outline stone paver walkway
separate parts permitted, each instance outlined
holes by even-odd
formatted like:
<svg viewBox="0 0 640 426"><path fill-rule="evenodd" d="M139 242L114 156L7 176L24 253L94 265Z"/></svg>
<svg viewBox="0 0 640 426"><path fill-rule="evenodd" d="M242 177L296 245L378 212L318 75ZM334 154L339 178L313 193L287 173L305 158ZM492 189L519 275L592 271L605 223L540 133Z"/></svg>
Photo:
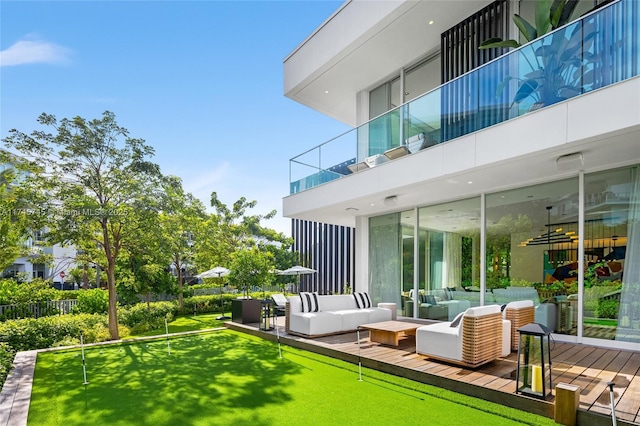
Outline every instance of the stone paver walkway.
<svg viewBox="0 0 640 426"><path fill-rule="evenodd" d="M37 355L37 351L26 351L17 353L14 360L14 366L5 383L0 394L0 426L26 426L27 422L35 363Z"/></svg>

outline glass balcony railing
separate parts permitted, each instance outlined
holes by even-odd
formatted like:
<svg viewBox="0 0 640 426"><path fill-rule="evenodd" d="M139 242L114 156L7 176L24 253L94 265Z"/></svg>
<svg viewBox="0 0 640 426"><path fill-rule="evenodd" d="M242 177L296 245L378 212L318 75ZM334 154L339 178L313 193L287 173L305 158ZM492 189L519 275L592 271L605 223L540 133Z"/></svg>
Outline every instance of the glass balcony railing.
<svg viewBox="0 0 640 426"><path fill-rule="evenodd" d="M291 159L290 164L290 193L294 194L410 154L580 95L640 75L640 2L633 0L619 0L534 41L508 53L389 112Z"/></svg>

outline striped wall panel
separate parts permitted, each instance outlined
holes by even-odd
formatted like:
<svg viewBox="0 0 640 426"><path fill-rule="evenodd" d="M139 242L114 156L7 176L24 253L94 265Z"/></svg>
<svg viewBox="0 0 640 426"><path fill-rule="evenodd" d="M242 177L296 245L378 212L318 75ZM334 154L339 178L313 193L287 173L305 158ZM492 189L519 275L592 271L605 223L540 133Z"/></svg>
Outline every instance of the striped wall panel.
<svg viewBox="0 0 640 426"><path fill-rule="evenodd" d="M355 229L347 227L295 219L292 219L292 236L294 240L293 249L299 253L299 264L317 270L316 274L303 275L299 277L299 284L298 291L316 291L321 294L337 294L344 293L347 282L351 287L352 291L355 287L355 270L354 266L355 252L354 242L355 238Z"/></svg>

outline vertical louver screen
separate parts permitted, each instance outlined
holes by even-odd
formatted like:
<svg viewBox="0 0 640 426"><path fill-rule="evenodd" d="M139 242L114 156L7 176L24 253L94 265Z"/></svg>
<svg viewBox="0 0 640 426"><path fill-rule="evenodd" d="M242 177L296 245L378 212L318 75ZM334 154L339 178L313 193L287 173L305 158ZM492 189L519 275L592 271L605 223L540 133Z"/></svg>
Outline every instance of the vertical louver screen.
<svg viewBox="0 0 640 426"><path fill-rule="evenodd" d="M497 37L509 39L509 1L500 0L491 4L442 34L441 41L442 72L441 77L443 84L455 80L443 88L442 101L441 141L446 141L502 121L508 113L508 100L498 99L495 92L487 93L481 89L489 85L478 80L478 74L462 76L466 73L505 53L507 49L479 49L479 45L486 39ZM492 70L488 69L482 76L485 83L493 77L489 74L502 75L498 69ZM480 110L476 108L479 103L485 105L492 105L491 108Z"/></svg>
<svg viewBox="0 0 640 426"><path fill-rule="evenodd" d="M509 39L509 27L510 23L509 2L505 0L499 0L491 4L445 32L441 36L441 54L442 62L441 83L443 84L472 70L504 53L502 49L491 49L479 50L479 46L484 40L495 37Z"/></svg>
<svg viewBox="0 0 640 426"><path fill-rule="evenodd" d="M339 294L345 292L345 284L347 283L354 289L355 270L354 266L355 252L355 228L326 224L302 220L292 219L292 236L294 240L294 250L298 252L300 257L300 265L317 270L316 274L303 275L299 276L299 291L316 291L322 294Z"/></svg>

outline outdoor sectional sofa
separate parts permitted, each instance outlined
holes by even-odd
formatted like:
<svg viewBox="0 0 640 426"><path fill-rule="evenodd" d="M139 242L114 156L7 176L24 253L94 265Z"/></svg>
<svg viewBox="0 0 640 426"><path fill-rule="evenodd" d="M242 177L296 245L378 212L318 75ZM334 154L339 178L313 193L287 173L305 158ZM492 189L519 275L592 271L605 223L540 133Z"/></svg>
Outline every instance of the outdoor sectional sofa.
<svg viewBox="0 0 640 426"><path fill-rule="evenodd" d="M358 293L342 295L320 295L313 293L299 293L301 295L289 297L286 307L286 333L307 337L317 337L354 331L361 325L369 323L388 321L392 320L392 311L386 308L372 307L369 297L366 293Z"/></svg>

